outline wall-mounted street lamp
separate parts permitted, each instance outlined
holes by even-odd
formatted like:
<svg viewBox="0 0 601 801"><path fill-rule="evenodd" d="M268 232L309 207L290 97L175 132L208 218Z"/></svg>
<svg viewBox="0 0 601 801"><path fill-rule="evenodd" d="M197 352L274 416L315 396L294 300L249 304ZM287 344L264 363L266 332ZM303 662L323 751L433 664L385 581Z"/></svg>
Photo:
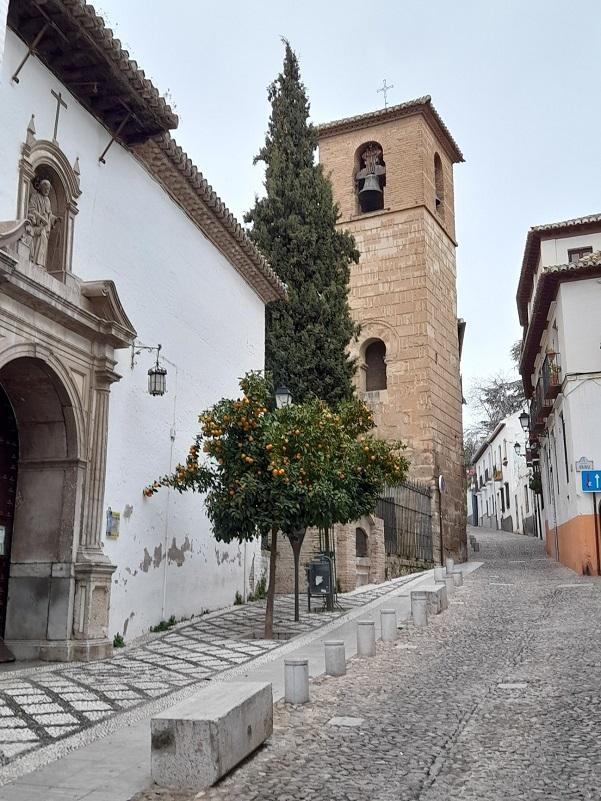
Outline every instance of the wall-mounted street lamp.
<svg viewBox="0 0 601 801"><path fill-rule="evenodd" d="M276 406L278 409L292 405L292 396L288 388L284 385L278 387L275 392L275 396Z"/></svg>
<svg viewBox="0 0 601 801"><path fill-rule="evenodd" d="M529 414L524 410L519 416L519 420L524 433L527 433L529 430Z"/></svg>
<svg viewBox="0 0 601 801"><path fill-rule="evenodd" d="M148 391L151 396L161 396L165 394L166 390L166 380L167 370L159 365L159 358L162 345L152 346L147 346L140 343L135 343L132 345L131 368L133 369L135 362L135 357L143 351L156 352L156 364L148 370Z"/></svg>

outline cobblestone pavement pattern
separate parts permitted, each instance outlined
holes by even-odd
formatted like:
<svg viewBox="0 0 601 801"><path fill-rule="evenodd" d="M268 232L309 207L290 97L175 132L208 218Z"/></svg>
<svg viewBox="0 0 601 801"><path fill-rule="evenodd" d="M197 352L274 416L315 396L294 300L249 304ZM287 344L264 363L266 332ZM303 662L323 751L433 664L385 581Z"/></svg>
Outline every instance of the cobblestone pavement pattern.
<svg viewBox="0 0 601 801"><path fill-rule="evenodd" d="M432 619L426 629L405 629L395 645L379 644L375 659L352 659L346 677L312 682L311 702L302 708L276 704L275 731L268 744L215 787L197 795L148 791L135 796L135 801L187 801L195 797L204 801L289 801L318 798L330 801L490 801L600 799L601 759L598 746L601 718L599 667L601 660L601 580L579 576L545 558L542 544L534 539L502 533L486 534L476 530L484 566L470 575L452 597L449 611ZM359 719L359 725L336 726L328 722L340 715Z"/></svg>
<svg viewBox="0 0 601 801"><path fill-rule="evenodd" d="M111 660L55 666L26 672L12 671L0 674L0 767L25 754L77 734L118 714L213 677L224 671L258 658L284 643L251 638L253 631L261 631L264 619L264 601L238 607L219 614L200 618L162 635L157 635L145 644L118 652ZM299 636L326 624L351 608L365 604L393 590L409 579L403 578L376 587L367 588L362 592L339 596L341 608L332 613L309 614L303 611L300 622L293 623L293 597L286 596L275 599L274 627L288 630Z"/></svg>

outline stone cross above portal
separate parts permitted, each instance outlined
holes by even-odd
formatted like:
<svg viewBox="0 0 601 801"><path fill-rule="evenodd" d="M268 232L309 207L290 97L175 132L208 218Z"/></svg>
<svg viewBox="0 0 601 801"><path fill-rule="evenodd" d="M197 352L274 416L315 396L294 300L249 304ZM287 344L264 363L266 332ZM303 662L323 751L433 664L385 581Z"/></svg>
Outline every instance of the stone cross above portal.
<svg viewBox="0 0 601 801"><path fill-rule="evenodd" d="M51 93L57 102L57 106L54 126L53 141L54 143L58 143L57 136L59 120L60 112L62 106L67 110L67 105L63 100L61 92L56 93L53 89Z"/></svg>
<svg viewBox="0 0 601 801"><path fill-rule="evenodd" d="M387 108L387 93L390 89L394 88L394 85L387 85L386 80L384 78L383 85L379 90L378 88L378 93L383 93L384 97L384 107Z"/></svg>

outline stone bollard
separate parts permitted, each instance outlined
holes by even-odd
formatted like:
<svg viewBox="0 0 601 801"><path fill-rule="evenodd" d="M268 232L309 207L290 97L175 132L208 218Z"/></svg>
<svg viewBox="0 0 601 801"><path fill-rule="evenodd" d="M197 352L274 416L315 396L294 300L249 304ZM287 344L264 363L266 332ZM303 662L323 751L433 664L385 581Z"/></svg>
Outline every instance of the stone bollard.
<svg viewBox="0 0 601 801"><path fill-rule="evenodd" d="M463 584L463 575L461 570L455 569L452 574L452 577L455 587L461 587Z"/></svg>
<svg viewBox="0 0 601 801"><path fill-rule="evenodd" d="M324 643L325 655L325 674L332 676L341 676L346 674L346 662L344 641L339 641L327 641Z"/></svg>
<svg viewBox="0 0 601 801"><path fill-rule="evenodd" d="M428 615L427 611L428 605L428 595L426 591L416 590L411 592L411 613L413 622L415 626L422 627L426 626L428 621Z"/></svg>
<svg viewBox="0 0 601 801"><path fill-rule="evenodd" d="M396 610L392 609L381 609L381 635L382 641L389 642L395 641L398 635Z"/></svg>
<svg viewBox="0 0 601 801"><path fill-rule="evenodd" d="M376 655L375 636L375 621L359 621L357 624L357 653L359 656L372 657Z"/></svg>
<svg viewBox="0 0 601 801"><path fill-rule="evenodd" d="M309 702L309 674L308 659L289 658L284 660L285 702L292 704L303 704Z"/></svg>
<svg viewBox="0 0 601 801"><path fill-rule="evenodd" d="M453 572L454 566L454 559L452 558L447 558L446 561L446 574L449 575Z"/></svg>
<svg viewBox="0 0 601 801"><path fill-rule="evenodd" d="M436 566L434 569L434 578L435 582L440 582L444 581L445 573L445 567L443 566Z"/></svg>
<svg viewBox="0 0 601 801"><path fill-rule="evenodd" d="M479 542L475 541L474 542L472 546L474 551L475 552L479 552L480 548L480 546Z"/></svg>
<svg viewBox="0 0 601 801"><path fill-rule="evenodd" d="M452 575L445 576L445 585L447 593L447 599L453 594L455 587L454 579Z"/></svg>

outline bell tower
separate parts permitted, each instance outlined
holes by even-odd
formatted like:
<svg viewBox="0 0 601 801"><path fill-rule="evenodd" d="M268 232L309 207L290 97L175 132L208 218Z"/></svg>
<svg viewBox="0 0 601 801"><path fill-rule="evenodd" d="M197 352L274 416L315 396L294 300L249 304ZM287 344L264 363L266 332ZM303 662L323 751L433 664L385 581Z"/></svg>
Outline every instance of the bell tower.
<svg viewBox="0 0 601 801"><path fill-rule="evenodd" d="M361 326L360 340L350 345L358 361L357 390L374 412L378 434L385 439L400 439L408 445L407 455L411 463L410 478L432 484L435 557L440 555L440 519L444 555L464 560L467 555L460 366L460 330L456 306L456 250L453 188L453 164L464 161L461 153L428 96L371 113L319 125L319 159L332 183L334 197L340 208L339 225L353 234L362 257L351 273L350 304L354 318ZM447 488L441 496L438 490L438 478L442 473Z"/></svg>

